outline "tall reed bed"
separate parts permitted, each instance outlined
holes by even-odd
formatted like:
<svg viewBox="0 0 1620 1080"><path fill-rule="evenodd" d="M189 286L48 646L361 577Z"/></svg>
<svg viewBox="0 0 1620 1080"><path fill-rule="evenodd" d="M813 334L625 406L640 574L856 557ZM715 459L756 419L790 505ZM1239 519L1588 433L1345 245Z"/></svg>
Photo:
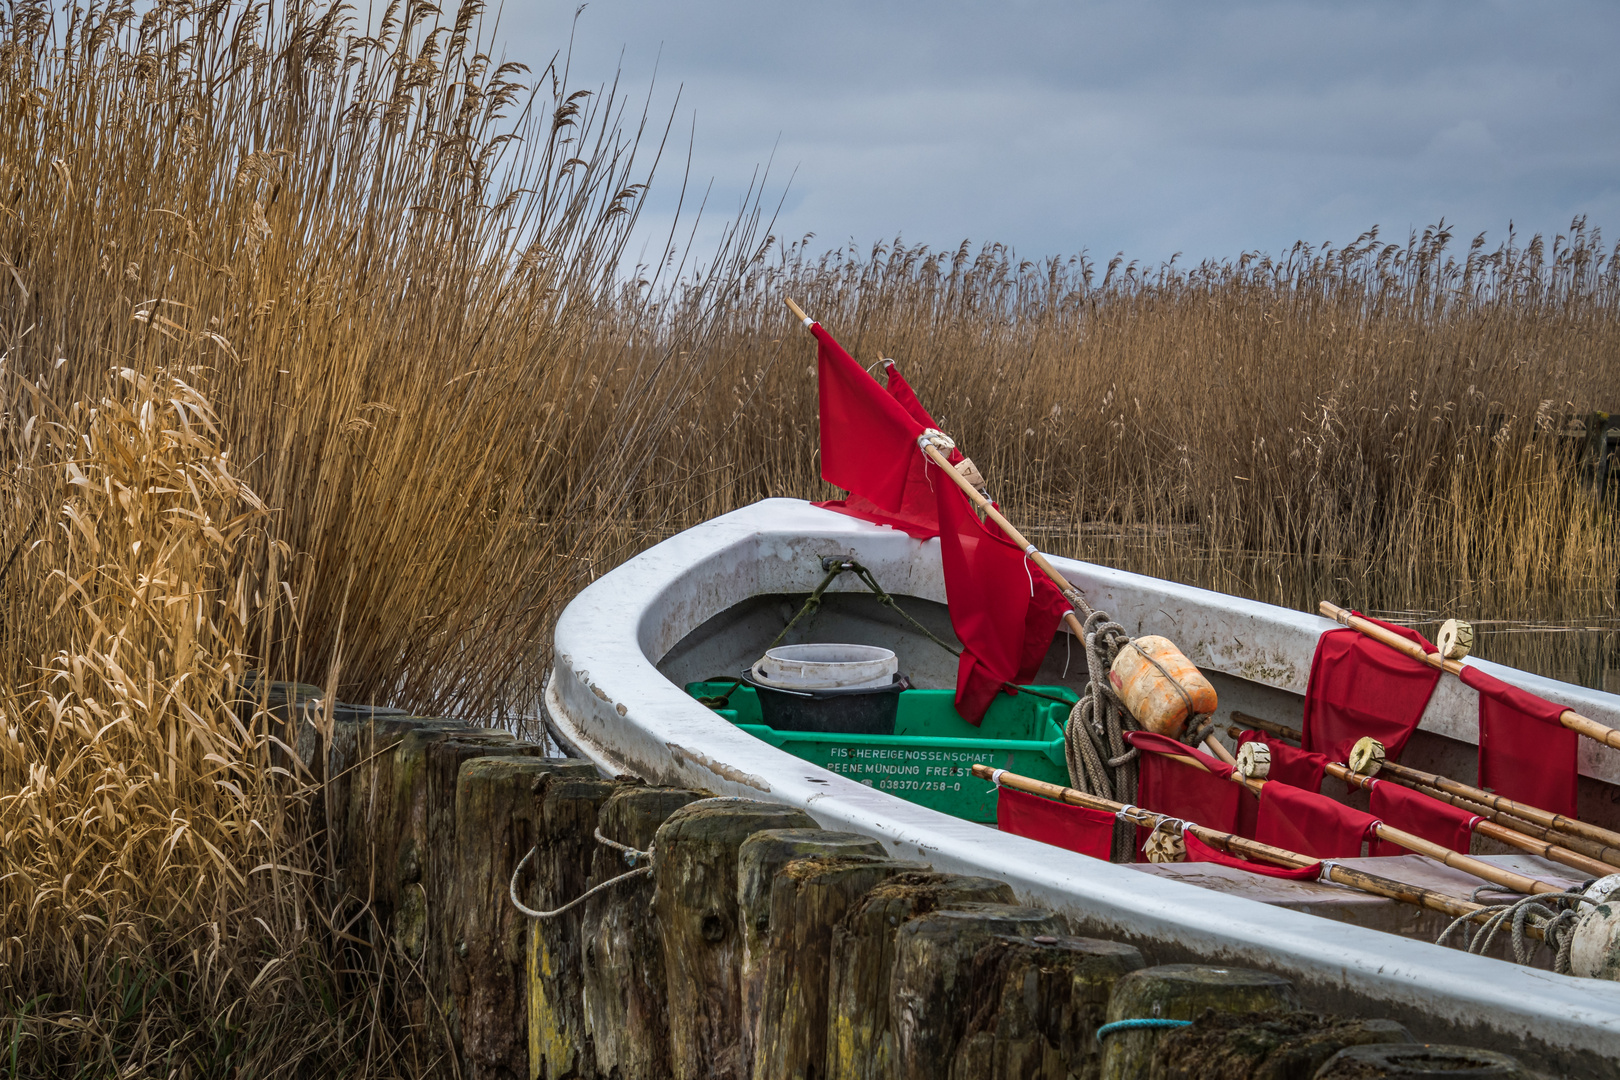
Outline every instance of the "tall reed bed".
<svg viewBox="0 0 1620 1080"><path fill-rule="evenodd" d="M694 495L680 523L768 494L818 496L813 348L781 308L780 296L792 295L867 365L892 356L945 429L980 463L995 493L1048 548L1311 610L1324 597L1359 606L1512 618L1616 619L1620 564L1612 499L1594 498L1571 425L1594 410L1620 408L1620 254L1580 220L1565 235L1486 246L1483 236L1459 251L1444 225L1390 244L1373 230L1344 247L1298 245L1283 256L1153 267L1078 258L1027 263L1000 246L939 252L896 244L810 257L799 246L756 268L704 368L711 389L670 433L687 447L680 489Z"/></svg>
<svg viewBox="0 0 1620 1080"><path fill-rule="evenodd" d="M616 528L686 393L675 358L702 347L716 295L746 258L756 220L743 214L698 276L678 264L680 319L621 293L618 266L666 133L605 86L570 85L565 55L529 69L491 58L477 2L444 14L420 0L392 2L368 33L365 12L296 3L113 2L63 10L27 0L0 7L0 427L3 628L0 633L0 1056L27 1063L29 1075L283 1075L455 1072L378 1008L377 985L332 968L337 941L358 932L325 906L318 792L278 751L279 728L256 702L247 671L317 682L344 697L511 722L533 704L556 608L633 537Z"/></svg>

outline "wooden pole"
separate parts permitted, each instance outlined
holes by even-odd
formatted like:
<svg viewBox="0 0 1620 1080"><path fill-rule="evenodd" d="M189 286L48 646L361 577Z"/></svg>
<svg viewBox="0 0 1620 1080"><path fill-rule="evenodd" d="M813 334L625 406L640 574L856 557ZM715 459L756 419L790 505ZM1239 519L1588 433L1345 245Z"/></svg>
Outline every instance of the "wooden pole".
<svg viewBox="0 0 1620 1080"><path fill-rule="evenodd" d="M1421 646L1326 601L1322 601L1319 606L1321 614L1403 653L1408 656L1454 675L1460 675L1463 665L1458 661L1447 659L1436 653L1427 653ZM1566 709L1558 717L1560 725L1585 737L1620 750L1620 731Z"/></svg>
<svg viewBox="0 0 1620 1080"><path fill-rule="evenodd" d="M1347 867L1330 860L1324 867L1326 879L1362 891L1434 910L1455 917L1476 915L1484 909L1484 905ZM1140 807L1130 806L1073 789L1001 771L979 763L971 767L974 775L984 779L993 779L1003 786L1073 805L1123 815L1136 824L1149 828L1171 819ZM1298 869L1320 861L1304 855L1188 822L1186 828L1202 841L1228 853L1292 869ZM1533 936L1540 936L1539 928L1531 927Z"/></svg>
<svg viewBox="0 0 1620 1080"><path fill-rule="evenodd" d="M1518 818L1521 823L1501 822L1526 833L1526 825L1538 827L1548 833L1546 839L1557 840L1556 833L1586 841L1592 846L1583 853L1620 867L1620 834L1582 821L1551 812L1431 773L1386 760L1377 770L1380 775L1456 805L1462 802L1470 811L1500 822L1503 817ZM1239 723L1274 736L1301 742L1301 733L1286 726L1235 710L1232 717Z"/></svg>
<svg viewBox="0 0 1620 1080"><path fill-rule="evenodd" d="M1614 872L1614 867L1557 844L1534 838L1479 815L1472 830L1479 834L1527 852L1601 878ZM1369 791L1381 781L1377 778L1358 774L1342 763L1330 762L1325 767L1329 774L1350 785Z"/></svg>
<svg viewBox="0 0 1620 1080"><path fill-rule="evenodd" d="M1524 875L1498 867L1378 821L1372 830L1379 838L1416 853L1424 855L1489 882L1522 893L1562 892L1563 889ZM1257 797L1267 781L1246 777L1234 769L1228 778L1242 785ZM1190 756L1166 753L1163 757L1209 772L1203 763ZM1214 745L1228 764L1232 763L1230 755L1212 736L1207 742ZM1568 852L1579 859L1578 853ZM1600 875L1608 872L1606 867Z"/></svg>

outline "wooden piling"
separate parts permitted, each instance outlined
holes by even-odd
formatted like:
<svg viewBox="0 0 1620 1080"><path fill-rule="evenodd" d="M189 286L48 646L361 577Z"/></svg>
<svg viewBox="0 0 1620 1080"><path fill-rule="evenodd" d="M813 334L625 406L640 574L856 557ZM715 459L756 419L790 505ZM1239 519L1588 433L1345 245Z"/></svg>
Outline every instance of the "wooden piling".
<svg viewBox="0 0 1620 1080"><path fill-rule="evenodd" d="M1406 1045L1395 1044L1353 1046L1337 1052L1315 1075L1314 1080L1469 1080L1532 1080L1533 1074L1507 1054L1456 1046L1414 1043Z"/></svg>
<svg viewBox="0 0 1620 1080"><path fill-rule="evenodd" d="M1106 1016L1108 1023L1136 1020L1196 1020L1207 1008L1236 1013L1295 1011L1300 1005L1292 983L1279 976L1251 969L1183 964L1174 964L1142 969L1121 977L1115 985ZM1143 1080L1148 1077L1156 1048L1167 1033L1164 1027L1147 1027L1108 1033L1103 1050L1102 1080Z"/></svg>
<svg viewBox="0 0 1620 1080"><path fill-rule="evenodd" d="M584 1035L591 1041L599 1074L625 1080L661 1080L669 1075L666 979L659 929L650 909L654 883L645 875L616 885L584 901L581 921L585 932L583 980ZM708 795L685 789L621 784L603 805L597 819L602 836L643 852L652 847L657 829L677 810ZM621 851L598 844L591 867L592 887L632 869Z"/></svg>
<svg viewBox="0 0 1620 1080"><path fill-rule="evenodd" d="M1001 904L981 904L936 911L906 923L897 933L889 999L896 1045L895 1076L901 1080L935 1080L953 1058L965 1030L964 1008L970 996L969 973L972 959L983 946L1000 937L1059 937L1068 931L1059 915L1040 909Z"/></svg>
<svg viewBox="0 0 1620 1080"><path fill-rule="evenodd" d="M1115 982L1122 976L1146 966L1138 949L1131 945L1090 938L1042 936L1030 939L997 938L980 948L969 969L964 1033L948 1071L949 1080L1067 1080L1071 1077L1096 1077L1101 1067L1101 1052L1094 1033L1102 1024Z"/></svg>
<svg viewBox="0 0 1620 1080"><path fill-rule="evenodd" d="M743 943L740 966L743 1024L742 1060L752 1063L764 989L766 944L770 935L771 888L778 870L796 859L814 856L829 857L849 856L884 857L886 851L878 841L860 834L817 829L772 829L753 834L740 846L738 860L738 904Z"/></svg>
<svg viewBox="0 0 1620 1080"><path fill-rule="evenodd" d="M540 803L534 792L549 778L574 775L591 768L583 763L526 756L475 757L460 765L456 787L453 850L456 859L440 936L448 943L448 1014L458 1017L463 1080L506 1080L528 1076L524 974L527 921L509 902L509 883L513 867L539 836Z"/></svg>
<svg viewBox="0 0 1620 1080"><path fill-rule="evenodd" d="M826 1074L829 967L833 927L841 922L848 909L884 880L899 873L927 871L925 864L864 855L798 859L789 863L775 874L763 961L763 986L758 1011L757 1042L753 1059L753 1080L821 1080Z"/></svg>
<svg viewBox="0 0 1620 1080"><path fill-rule="evenodd" d="M528 989L529 1076L534 1080L558 1080L596 1075L590 1043L584 1037L582 905L549 919L528 919L526 984ZM616 786L605 779L546 778L541 792L540 825L535 856L518 888L528 906L549 912L585 894L597 845L594 837L600 809Z"/></svg>
<svg viewBox="0 0 1620 1080"><path fill-rule="evenodd" d="M1207 1009L1191 1026L1166 1033L1156 1049L1148 1080L1249 1080L1262 1076L1272 1080L1312 1080L1323 1064L1347 1046L1414 1042L1410 1033L1396 1021L1377 1019L1363 1021L1300 1011L1270 1015L1254 1013L1236 1014Z"/></svg>
<svg viewBox="0 0 1620 1080"><path fill-rule="evenodd" d="M989 878L940 873L904 873L882 882L851 909L832 934L829 1000L827 1072L828 1080L888 1080L893 1074L896 1055L888 992L894 961L895 940L902 925L936 910L977 903L1012 904L1014 897L1008 884Z"/></svg>
<svg viewBox="0 0 1620 1080"><path fill-rule="evenodd" d="M670 1067L675 1080L742 1077L748 1066L741 1056L743 1036L740 975L742 936L737 900L739 848L750 835L768 829L816 827L813 818L797 808L736 798L702 800L679 809L657 830L653 910L660 924L670 1013Z"/></svg>

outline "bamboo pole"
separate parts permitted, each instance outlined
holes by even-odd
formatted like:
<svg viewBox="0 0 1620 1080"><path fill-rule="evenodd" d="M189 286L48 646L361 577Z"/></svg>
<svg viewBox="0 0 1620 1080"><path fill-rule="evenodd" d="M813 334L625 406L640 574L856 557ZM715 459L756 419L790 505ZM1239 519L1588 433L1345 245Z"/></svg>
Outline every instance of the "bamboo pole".
<svg viewBox="0 0 1620 1080"><path fill-rule="evenodd" d="M1409 656L1453 675L1460 675L1463 665L1458 661L1447 659L1436 653L1430 654L1419 645L1326 601L1322 601L1318 607L1321 614ZM1558 718L1560 724L1584 737L1620 750L1620 731L1565 708Z"/></svg>
<svg viewBox="0 0 1620 1080"><path fill-rule="evenodd" d="M1426 908L1454 917L1469 916L1480 922L1489 916L1481 915L1484 905L1345 866L1338 862L1317 860L1300 854L1186 821L1187 830L1206 843L1228 853L1295 870L1323 861L1323 878L1357 890ZM1134 824L1150 828L1171 819L1138 806L1130 806L1073 789L994 769L981 763L972 766L973 775L1019 791L1086 808L1122 815ZM1526 928L1532 937L1541 937L1541 929L1532 924Z"/></svg>
<svg viewBox="0 0 1620 1080"><path fill-rule="evenodd" d="M1386 760L1379 767L1378 774L1436 798L1465 808L1524 832L1555 840L1620 868L1620 833L1519 802L1445 777ZM1232 717L1239 723L1276 737L1302 742L1302 734L1281 724L1235 710Z"/></svg>
<svg viewBox="0 0 1620 1080"><path fill-rule="evenodd" d="M1379 778L1389 780L1528 836L1558 844L1603 863L1609 868L1606 873L1620 871L1620 849L1532 822L1467 798L1391 773L1387 761L1379 770ZM1268 722L1269 728L1260 728L1252 722L1256 719L1235 710L1233 715L1274 737L1289 737L1288 729ZM1240 738L1244 728L1230 724L1227 732L1235 739Z"/></svg>
<svg viewBox="0 0 1620 1080"><path fill-rule="evenodd" d="M1539 880L1502 868L1448 848L1381 822L1376 822L1372 830L1378 838L1418 854L1424 855L1489 882L1520 893L1560 892L1564 890ZM1246 777L1234 769L1228 778L1243 786L1256 796L1260 794L1266 781ZM1193 757L1177 754L1166 754L1162 756L1208 772L1208 767ZM1219 756L1229 764L1236 764L1229 753L1212 735L1205 743L1217 749ZM1608 873L1606 868L1600 874Z"/></svg>
<svg viewBox="0 0 1620 1080"><path fill-rule="evenodd" d="M1482 816L1474 824L1473 831L1494 840L1597 877L1602 877L1614 872L1614 867L1561 845L1537 839ZM1350 785L1368 791L1381 782L1378 778L1357 774L1343 763L1329 762L1326 767L1328 774Z"/></svg>

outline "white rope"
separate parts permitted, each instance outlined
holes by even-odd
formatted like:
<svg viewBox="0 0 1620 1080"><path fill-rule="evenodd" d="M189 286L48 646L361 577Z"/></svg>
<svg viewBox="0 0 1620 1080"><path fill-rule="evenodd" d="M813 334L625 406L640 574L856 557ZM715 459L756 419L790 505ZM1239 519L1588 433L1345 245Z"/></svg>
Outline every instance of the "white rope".
<svg viewBox="0 0 1620 1080"><path fill-rule="evenodd" d="M525 855L516 868L509 884L509 895L515 907L526 916L538 919L549 919L561 915L595 894L627 879L651 873L654 868L650 865L635 869L599 884L573 900L556 909L548 911L539 911L528 907L519 900L516 889L517 880L523 868L538 849L537 845Z"/></svg>
<svg viewBox="0 0 1620 1080"><path fill-rule="evenodd" d="M999 769L992 770L991 781L995 786L1000 787L1001 785L1001 778L1005 770Z"/></svg>
<svg viewBox="0 0 1620 1080"><path fill-rule="evenodd" d="M648 865L631 870L601 883L559 908L549 911L538 911L525 906L518 897L516 885L524 867L538 850L538 845L532 847L515 868L509 884L509 895L512 902L519 911L529 917L539 919L549 919L564 913L595 894L627 879L652 872L654 849L643 851L618 842L604 836L598 826L593 831L594 838L600 843L621 852L629 866L643 859L648 860Z"/></svg>

